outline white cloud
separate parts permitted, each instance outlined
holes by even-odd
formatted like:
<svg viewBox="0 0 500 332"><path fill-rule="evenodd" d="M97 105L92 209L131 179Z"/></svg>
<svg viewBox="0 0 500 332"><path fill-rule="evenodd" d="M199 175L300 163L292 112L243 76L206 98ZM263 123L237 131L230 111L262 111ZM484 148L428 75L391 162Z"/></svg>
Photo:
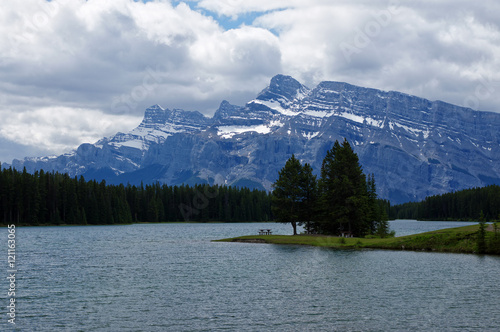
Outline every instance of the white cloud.
<svg viewBox="0 0 500 332"><path fill-rule="evenodd" d="M47 107L23 112L17 112L9 110L2 112L2 125L0 129L0 137L25 146L34 146L43 151L49 151L53 153L63 153L74 148L83 142L95 142L104 136L116 133L124 126L131 128L136 127L140 123L142 118L134 116L106 114L98 110L61 107Z"/></svg>
<svg viewBox="0 0 500 332"><path fill-rule="evenodd" d="M477 2L448 0L409 2L386 0L333 1L329 0L225 0L177 1L89 0L3 0L0 14L0 136L20 144L33 144L55 152L96 138L99 133L111 136L112 130L129 131L131 122L126 117L140 118L145 108L156 103L169 108L180 108L212 113L223 99L239 105L251 99L278 73L289 74L311 87L323 80L335 80L387 90L396 90L485 110L500 111L500 30L498 19L500 4L492 0ZM226 30L217 20L223 17L257 17L253 23ZM101 129L90 134L85 122L66 123L76 112L88 117L101 114L91 123ZM56 110L62 120L53 124L37 124L29 115L48 115L46 110ZM115 126L107 127L105 119L113 118ZM112 115L126 115L122 121ZM0 148L0 160L5 160L4 154ZM55 124L62 136L58 138Z"/></svg>
<svg viewBox="0 0 500 332"><path fill-rule="evenodd" d="M12 121L0 123L0 135L22 144L34 144L54 152L95 138L95 134L89 135L82 122L71 124L59 121L60 136L40 123L28 122L30 114L45 114L47 109L58 109L61 115L84 109L98 110L103 114L119 114L141 117L146 107L157 103L169 108L181 108L213 113L223 98L233 102L245 102L267 83L270 77L280 71L280 51L277 37L265 29L254 27L245 27L227 32L211 17L205 16L182 3L173 7L169 1L139 2L128 0L101 1L97 0L56 0L49 2L42 0L5 0L0 11L0 117L19 120L17 127ZM115 120L118 124L115 129L125 131L132 129L128 120L121 121ZM105 117L94 117L95 126L106 128ZM113 132L97 130L107 135ZM27 125L30 130L20 130Z"/></svg>

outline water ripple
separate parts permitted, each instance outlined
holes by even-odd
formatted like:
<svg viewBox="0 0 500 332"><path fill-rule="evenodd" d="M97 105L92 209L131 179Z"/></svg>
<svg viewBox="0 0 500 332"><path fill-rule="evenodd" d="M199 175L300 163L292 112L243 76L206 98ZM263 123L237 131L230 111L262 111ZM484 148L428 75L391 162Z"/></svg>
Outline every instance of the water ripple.
<svg viewBox="0 0 500 332"><path fill-rule="evenodd" d="M335 250L308 247L237 243L213 243L211 239L255 233L262 224L160 224L119 226L22 228L19 232L19 273L17 299L17 327L23 331L339 331L473 330L493 331L500 323L496 309L500 293L496 283L500 270L500 257L417 252ZM275 233L290 233L291 226L271 224ZM0 328L7 327L5 317Z"/></svg>

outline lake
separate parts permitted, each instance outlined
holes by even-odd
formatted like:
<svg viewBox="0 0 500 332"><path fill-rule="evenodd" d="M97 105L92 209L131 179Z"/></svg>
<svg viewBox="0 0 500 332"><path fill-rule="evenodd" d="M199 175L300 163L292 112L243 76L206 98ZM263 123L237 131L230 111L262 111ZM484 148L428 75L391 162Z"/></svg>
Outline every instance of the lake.
<svg viewBox="0 0 500 332"><path fill-rule="evenodd" d="M292 234L292 226L272 223L216 224L143 224L116 226L49 227L25 227L16 229L16 328L20 331L456 331L460 330L497 331L500 324L498 304L499 295L500 257L465 254L371 250L339 250L301 246L210 242L216 239L257 233L260 228L271 228L275 234ZM401 235L470 224L433 222L391 221L391 228ZM3 276L1 331L11 329L6 313L8 282ZM7 230L2 233L2 243L7 243ZM5 258L4 276L8 276Z"/></svg>

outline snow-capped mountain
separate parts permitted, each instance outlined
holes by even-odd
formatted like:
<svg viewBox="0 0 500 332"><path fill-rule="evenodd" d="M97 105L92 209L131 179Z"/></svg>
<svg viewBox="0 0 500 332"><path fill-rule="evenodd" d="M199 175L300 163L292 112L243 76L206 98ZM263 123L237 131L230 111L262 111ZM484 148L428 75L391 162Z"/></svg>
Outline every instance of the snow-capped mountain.
<svg viewBox="0 0 500 332"><path fill-rule="evenodd" d="M394 203L422 199L430 195L500 182L500 114L476 111L438 101L433 101L393 91L388 92L355 86L339 82L323 82L311 90L289 76L278 75L272 78L269 86L244 106L235 106L224 100L212 118L207 118L200 113L165 109L157 105L147 108L142 124L128 133L120 133L92 144L83 144L72 153L50 158L15 160L13 166L18 168L54 170L88 178L105 179L110 183L146 183L157 181L173 185L203 183L236 185L271 190L278 173L293 152L302 162L309 162L318 174L324 156L335 140L347 138L360 158L365 173L374 173L380 197L389 199Z"/></svg>

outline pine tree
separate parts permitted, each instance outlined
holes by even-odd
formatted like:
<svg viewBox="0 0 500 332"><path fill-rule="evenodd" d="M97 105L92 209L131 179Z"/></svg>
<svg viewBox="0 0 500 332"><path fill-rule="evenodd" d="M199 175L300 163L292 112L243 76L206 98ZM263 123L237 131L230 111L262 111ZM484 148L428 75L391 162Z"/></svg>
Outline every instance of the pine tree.
<svg viewBox="0 0 500 332"><path fill-rule="evenodd" d="M279 173L279 177L273 185L274 189L272 199L272 210L277 222L284 223L290 223L293 228L293 234L296 235L297 233L296 229L297 225L300 221L302 205L304 198L304 194L301 190L299 184L301 180L302 171L302 167L298 159L297 160L293 154L292 156L286 163L284 167Z"/></svg>
<svg viewBox="0 0 500 332"><path fill-rule="evenodd" d="M312 232L315 227L316 215L316 205L318 193L316 176L313 174L313 170L311 166L307 163L301 168L299 187L303 194L303 198L300 207L300 214L299 218L305 225L305 227L308 232Z"/></svg>
<svg viewBox="0 0 500 332"><path fill-rule="evenodd" d="M336 140L332 149L328 151L322 165L321 176L319 183L320 198L319 201L319 208L321 219L320 232L327 234L339 234L344 231L349 231L352 235L361 236L371 231L369 195L367 189L366 178L359 163L359 158L354 152L346 139L345 139L341 146Z"/></svg>
<svg viewBox="0 0 500 332"><path fill-rule="evenodd" d="M370 233L373 234L376 232L379 233L383 227L383 225L379 225L381 218L381 208L377 200L377 195L376 190L375 179L373 174L367 176L367 182L368 204L368 218L370 222Z"/></svg>
<svg viewBox="0 0 500 332"><path fill-rule="evenodd" d="M486 251L486 224L483 211L481 209L480 213L479 224L479 228L477 238L477 252L481 254L485 253Z"/></svg>

